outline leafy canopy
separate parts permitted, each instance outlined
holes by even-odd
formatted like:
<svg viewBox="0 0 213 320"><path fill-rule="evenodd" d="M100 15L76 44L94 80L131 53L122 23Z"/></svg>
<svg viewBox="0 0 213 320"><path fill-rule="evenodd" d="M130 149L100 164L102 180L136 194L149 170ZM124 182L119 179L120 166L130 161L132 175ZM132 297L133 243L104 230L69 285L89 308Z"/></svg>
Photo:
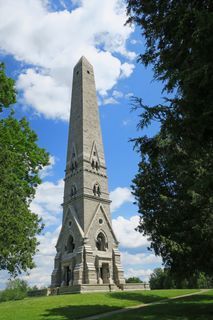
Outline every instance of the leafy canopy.
<svg viewBox="0 0 213 320"><path fill-rule="evenodd" d="M48 163L48 155L44 149L40 148L37 144L37 135L30 128L26 119L17 120L14 116L13 110L9 116L5 117L0 120L0 269L7 270L11 275L15 275L34 267L33 257L36 252L38 243L36 235L40 233L43 227L40 218L30 210L30 204L34 196L37 185L41 183L39 176L39 170ZM0 86L0 106L3 114L3 107L7 107L11 104L15 103L15 96L14 81L6 76L3 65L1 63L0 76L1 83Z"/></svg>
<svg viewBox="0 0 213 320"><path fill-rule="evenodd" d="M139 61L146 66L152 65L155 79L163 81L164 85L164 92L169 93L172 98L165 99L165 103L150 107L144 104L141 98L135 98L133 103L136 108L142 108L139 126L142 130L153 121L158 121L160 125L159 133L152 137L143 136L135 139L137 149L141 156L138 171L133 181L133 192L136 198L141 216L140 224L138 230L149 237L151 243L150 248L154 249L155 253L161 256L166 267L170 267L173 272L178 273L184 277L195 272L204 272L212 274L213 266L213 256L209 253L213 251L213 178L212 174L213 170L213 65L212 61L213 53L213 22L212 1L146 0L127 0L128 23L134 23L140 26L146 43L145 52L139 56Z"/></svg>

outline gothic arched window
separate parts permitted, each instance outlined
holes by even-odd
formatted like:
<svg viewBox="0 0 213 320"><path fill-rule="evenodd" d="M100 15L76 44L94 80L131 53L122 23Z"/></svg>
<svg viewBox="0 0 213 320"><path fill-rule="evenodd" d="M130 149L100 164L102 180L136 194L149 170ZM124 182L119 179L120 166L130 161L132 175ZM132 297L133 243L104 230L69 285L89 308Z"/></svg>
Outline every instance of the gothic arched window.
<svg viewBox="0 0 213 320"><path fill-rule="evenodd" d="M100 198L101 193L99 184L97 187L97 194Z"/></svg>
<svg viewBox="0 0 213 320"><path fill-rule="evenodd" d="M73 235L70 235L67 242L67 246L65 247L67 247L67 251L68 253L72 253L73 252L75 247L74 240L72 236Z"/></svg>
<svg viewBox="0 0 213 320"><path fill-rule="evenodd" d="M95 168L95 164L94 160L92 160L92 165L91 163L93 170Z"/></svg>
<svg viewBox="0 0 213 320"><path fill-rule="evenodd" d="M101 194L101 190L100 187L98 183L95 183L94 187L93 188L93 193L95 196L99 196L99 198Z"/></svg>
<svg viewBox="0 0 213 320"><path fill-rule="evenodd" d="M77 194L77 189L75 185L72 185L71 190L71 196L73 196Z"/></svg>
<svg viewBox="0 0 213 320"><path fill-rule="evenodd" d="M106 251L107 247L108 247L107 244L106 238L104 234L101 232L100 232L97 237L96 242L96 246L99 252L100 251Z"/></svg>

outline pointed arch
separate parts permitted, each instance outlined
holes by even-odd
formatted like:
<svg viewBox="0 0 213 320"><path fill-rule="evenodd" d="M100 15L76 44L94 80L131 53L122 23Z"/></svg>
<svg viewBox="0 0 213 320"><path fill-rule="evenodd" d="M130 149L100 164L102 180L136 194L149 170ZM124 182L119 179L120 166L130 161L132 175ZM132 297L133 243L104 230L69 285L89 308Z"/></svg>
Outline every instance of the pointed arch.
<svg viewBox="0 0 213 320"><path fill-rule="evenodd" d="M74 239L72 235L70 234L67 240L67 246L66 244L67 251L68 253L72 253L74 251L75 247Z"/></svg>
<svg viewBox="0 0 213 320"><path fill-rule="evenodd" d="M93 185L93 194L96 196L100 197L101 195L101 188L99 183L98 182L94 182L96 183Z"/></svg>
<svg viewBox="0 0 213 320"><path fill-rule="evenodd" d="M77 193L77 188L76 184L72 184L71 189L71 193L70 191L71 197L72 197L76 195Z"/></svg>
<svg viewBox="0 0 213 320"><path fill-rule="evenodd" d="M94 140L92 147L90 157L90 162L93 169L99 170L100 166L100 161L98 153L98 149L97 148L96 143Z"/></svg>
<svg viewBox="0 0 213 320"><path fill-rule="evenodd" d="M108 243L107 238L104 232L101 230L98 234L96 238L96 247L98 251L106 251L108 248Z"/></svg>

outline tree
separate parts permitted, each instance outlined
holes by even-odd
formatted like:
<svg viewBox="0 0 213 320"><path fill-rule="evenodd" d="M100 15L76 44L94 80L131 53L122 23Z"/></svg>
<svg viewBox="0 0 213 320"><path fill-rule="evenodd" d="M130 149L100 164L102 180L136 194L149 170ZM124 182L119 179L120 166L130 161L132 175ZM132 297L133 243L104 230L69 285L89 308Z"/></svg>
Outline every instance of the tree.
<svg viewBox="0 0 213 320"><path fill-rule="evenodd" d="M169 289L176 288L174 281L170 275L168 270L159 268L156 268L150 276L150 280L149 281L151 290L152 289Z"/></svg>
<svg viewBox="0 0 213 320"><path fill-rule="evenodd" d="M39 177L39 170L45 166L48 162L49 157L45 150L41 148L37 145L37 137L34 131L31 130L26 119L17 120L14 116L14 112L12 110L10 115L0 120L0 269L7 270L10 274L15 276L23 271L34 267L33 257L36 252L38 243L36 235L40 233L43 227L41 220L38 215L30 211L30 204L35 194L36 187L41 181ZM3 111L3 106L9 107L10 103L15 103L15 96L14 81L5 75L3 65L1 64L0 78L3 82L0 86L0 105Z"/></svg>
<svg viewBox="0 0 213 320"><path fill-rule="evenodd" d="M148 237L151 242L150 247L156 254L162 256L165 267L171 267L171 271L183 277L189 276L193 273L204 272L211 275L213 268L213 256L209 254L213 249L213 159L213 66L212 62L213 52L213 40L212 31L213 25L211 1L191 1L127 0L128 23L135 23L141 27L143 36L146 42L145 52L138 57L145 66L152 65L155 79L163 81L164 85L164 92L169 93L171 98L166 98L164 103L151 107L144 104L141 98L134 98L133 105L143 109L139 126L142 130L153 121L158 121L160 125L159 133L152 137L143 136L135 139L137 149L141 156L138 171L133 181L133 192L136 198L141 216L140 224L138 230Z"/></svg>
<svg viewBox="0 0 213 320"><path fill-rule="evenodd" d="M126 279L126 283L142 283L143 281L138 277L128 277L130 278Z"/></svg>
<svg viewBox="0 0 213 320"><path fill-rule="evenodd" d="M193 274L187 278L188 279L184 278L177 277L173 274L169 268L160 269L162 268L156 268L150 276L149 282L150 284L150 288L153 289L174 289L179 288L177 289L194 288L211 288L212 286L212 282L213 278L210 277L204 274L205 273Z"/></svg>

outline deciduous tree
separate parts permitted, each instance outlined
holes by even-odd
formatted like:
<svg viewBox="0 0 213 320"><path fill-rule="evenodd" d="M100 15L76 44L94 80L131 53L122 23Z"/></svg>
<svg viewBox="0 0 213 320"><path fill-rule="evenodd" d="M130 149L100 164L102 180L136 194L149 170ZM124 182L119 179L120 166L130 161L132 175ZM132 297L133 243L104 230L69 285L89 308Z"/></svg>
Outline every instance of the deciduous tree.
<svg viewBox="0 0 213 320"><path fill-rule="evenodd" d="M30 204L34 196L37 185L41 183L39 176L39 170L45 166L48 162L48 153L37 145L37 135L31 129L26 119L17 120L14 116L14 112L12 110L10 115L2 118L0 121L0 269L6 270L12 275L16 275L34 267L33 257L36 252L38 243L36 235L40 233L43 227L40 219L37 214L33 213L30 208ZM0 86L0 107L3 112L5 107L8 107L15 102L15 96L14 81L6 76L3 65L1 63L0 76L1 83Z"/></svg>

